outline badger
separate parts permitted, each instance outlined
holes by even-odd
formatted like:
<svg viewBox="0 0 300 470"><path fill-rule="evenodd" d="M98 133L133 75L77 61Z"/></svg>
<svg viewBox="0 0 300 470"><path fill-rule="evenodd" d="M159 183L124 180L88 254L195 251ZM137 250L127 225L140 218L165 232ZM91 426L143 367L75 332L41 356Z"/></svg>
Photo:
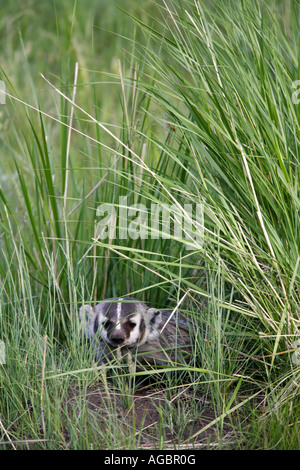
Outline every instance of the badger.
<svg viewBox="0 0 300 470"><path fill-rule="evenodd" d="M96 350L96 358L99 365L116 357L123 357L129 352L134 355L140 364L163 365L171 361L178 360L190 352L191 345L190 330L190 325L179 312L167 311L150 308L142 302L134 298L128 297L107 299L93 307L89 305L83 305L79 310L79 321L86 336L91 340Z"/></svg>

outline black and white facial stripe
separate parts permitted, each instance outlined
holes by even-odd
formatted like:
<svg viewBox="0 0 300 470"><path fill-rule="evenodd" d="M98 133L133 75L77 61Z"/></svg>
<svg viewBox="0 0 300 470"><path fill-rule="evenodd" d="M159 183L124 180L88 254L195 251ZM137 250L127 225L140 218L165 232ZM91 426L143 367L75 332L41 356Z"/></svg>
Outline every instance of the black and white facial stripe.
<svg viewBox="0 0 300 470"><path fill-rule="evenodd" d="M151 308L149 308L143 303L132 298L126 297L125 298L107 299L94 307L84 305L79 311L79 317L83 325L86 334L91 338L99 334L108 345L115 347L121 347L125 346L130 347L139 346L159 336L158 326L161 322L161 311Z"/></svg>

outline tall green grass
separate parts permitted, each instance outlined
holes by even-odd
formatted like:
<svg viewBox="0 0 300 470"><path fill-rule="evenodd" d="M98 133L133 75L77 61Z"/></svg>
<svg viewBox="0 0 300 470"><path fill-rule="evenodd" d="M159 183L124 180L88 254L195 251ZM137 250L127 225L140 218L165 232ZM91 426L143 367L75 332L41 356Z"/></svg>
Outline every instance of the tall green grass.
<svg viewBox="0 0 300 470"><path fill-rule="evenodd" d="M0 436L6 447L71 448L118 448L203 446L245 448L299 448L298 411L299 365L293 359L299 331L298 142L298 106L292 102L292 82L298 78L298 24L295 20L294 4L229 2L199 2L162 2L155 20L141 16L132 21L132 27L118 32L118 41L127 36L125 59L106 65L114 55L109 49L100 71L91 60L99 55L96 35L83 40L83 2L78 1L66 16L54 9L52 38L59 43L59 60L48 69L34 61L26 49L26 38L17 47L11 35L10 48L19 47L29 88L23 90L6 63L2 70L7 92L7 104L3 110L2 147L10 158L1 160L0 212L1 216L0 291L0 338L6 343L6 364L0 365ZM135 393L141 377L111 369L112 379L107 380L105 371L93 366L93 352L78 330L77 311L81 304L126 294L134 295L156 306L172 308L179 304L184 314L199 325L194 336L194 356L189 363L151 374L158 393L166 393L166 407L158 406L159 418L150 440L145 423L125 422L135 405ZM142 204L149 210L152 204L175 204L180 211L186 203L204 205L204 245L184 231L181 237L164 238L164 226L158 238L99 240L97 229L99 204L107 203L119 210L120 196L127 196L128 210L132 204ZM88 397L96 383L102 402L96 410L87 406ZM195 431L192 425L209 405L211 421ZM89 24L98 22L96 1L88 12ZM118 27L129 22L129 16L118 12L114 18ZM193 235L202 236L203 227L194 222ZM120 417L119 394L127 413ZM170 442L168 429L178 429ZM109 69L103 81L102 69Z"/></svg>
<svg viewBox="0 0 300 470"><path fill-rule="evenodd" d="M270 386L276 410L287 403L297 401L299 382L299 364L290 358L299 337L299 196L298 192L299 168L298 144L299 132L298 105L293 102L294 82L299 76L299 54L298 3L280 4L273 2L240 2L214 2L213 8L204 6L203 2L183 2L179 5L173 1L164 3L165 31L147 28L150 35L163 51L160 59L148 48L143 48L143 53L156 75L156 86L147 90L166 111L176 133L177 147L162 144L171 161L179 168L186 169L172 186L195 202L205 202L205 248L197 256L214 271L218 269L235 291L232 298L240 316L254 328L253 337L260 338L264 375Z"/></svg>

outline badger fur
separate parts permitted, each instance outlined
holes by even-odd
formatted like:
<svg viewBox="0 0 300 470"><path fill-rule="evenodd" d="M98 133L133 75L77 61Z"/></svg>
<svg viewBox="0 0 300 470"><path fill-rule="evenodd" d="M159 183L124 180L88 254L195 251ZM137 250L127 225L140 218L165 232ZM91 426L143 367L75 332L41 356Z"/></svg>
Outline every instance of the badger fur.
<svg viewBox="0 0 300 470"><path fill-rule="evenodd" d="M96 356L99 364L111 359L116 355L123 356L130 351L132 355L136 355L137 361L144 364L164 364L171 359L178 359L182 351L188 352L191 344L190 335L190 325L176 312L172 315L173 311L163 311L148 307L142 302L129 297L107 299L93 307L89 305L83 305L79 311L79 318L82 328L87 336L91 340L96 349Z"/></svg>

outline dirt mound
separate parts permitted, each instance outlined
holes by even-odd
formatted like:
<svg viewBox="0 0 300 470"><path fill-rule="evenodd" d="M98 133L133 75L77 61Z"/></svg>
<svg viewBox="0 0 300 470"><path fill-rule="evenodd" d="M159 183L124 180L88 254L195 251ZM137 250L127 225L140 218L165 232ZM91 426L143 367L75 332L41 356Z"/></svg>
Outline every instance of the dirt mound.
<svg viewBox="0 0 300 470"><path fill-rule="evenodd" d="M216 420L215 414L207 401L196 397L192 393L189 386L181 387L174 390L162 390L148 386L137 390L132 394L127 391L123 393L116 389L106 387L101 383L97 383L85 388L74 387L70 392L68 403L69 412L73 412L76 417L85 410L88 415L89 429L85 431L93 434L93 448L110 448L114 433L117 441L122 443L124 449L163 449L213 448L219 446L220 438L220 420ZM230 447L232 443L232 428L228 422L222 424L222 441L227 443L226 447ZM67 441L68 430L66 429L65 437Z"/></svg>

